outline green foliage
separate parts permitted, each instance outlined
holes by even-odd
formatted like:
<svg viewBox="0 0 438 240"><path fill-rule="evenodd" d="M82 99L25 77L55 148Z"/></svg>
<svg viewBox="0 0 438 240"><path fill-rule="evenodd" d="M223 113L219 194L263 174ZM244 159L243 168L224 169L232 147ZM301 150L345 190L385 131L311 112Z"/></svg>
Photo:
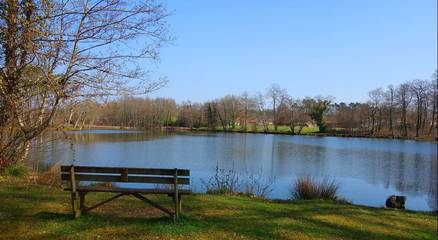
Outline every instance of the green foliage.
<svg viewBox="0 0 438 240"><path fill-rule="evenodd" d="M208 194L219 195L223 195L230 194L232 193L229 188L223 187L219 188L211 188L207 189L206 193Z"/></svg>
<svg viewBox="0 0 438 240"><path fill-rule="evenodd" d="M29 172L28 166L27 168L26 166L19 164L12 164L4 169L4 174L5 176L14 177L19 177L19 178L28 176Z"/></svg>
<svg viewBox="0 0 438 240"><path fill-rule="evenodd" d="M329 106L331 102L330 100L316 99L318 100L312 99L306 101L306 104L308 109L308 113L311 118L311 119L315 121L319 128L320 132L325 132L326 130L326 126L324 118Z"/></svg>

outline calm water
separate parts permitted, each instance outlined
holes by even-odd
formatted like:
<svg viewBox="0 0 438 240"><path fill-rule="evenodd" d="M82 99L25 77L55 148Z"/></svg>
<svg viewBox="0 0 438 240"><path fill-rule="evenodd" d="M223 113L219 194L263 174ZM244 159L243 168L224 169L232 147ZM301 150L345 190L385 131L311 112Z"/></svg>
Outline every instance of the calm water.
<svg viewBox="0 0 438 240"><path fill-rule="evenodd" d="M429 210L436 208L437 190L437 143L399 140L298 136L251 134L226 134L216 133L194 134L150 134L139 132L96 130L70 133L74 143L73 147L61 141L53 142L44 150L31 153L31 164L39 168L46 168L58 162L71 164L74 159L76 165L179 168L187 168L191 170L191 184L194 191L204 191L201 179L208 180L214 173L216 165L223 169L234 169L242 178L251 174L259 176L263 179L275 178L273 190L268 197L285 199L289 198L291 185L298 176L309 175L319 179L334 178L340 183L340 195L353 203L381 207L388 196L394 194L407 196L407 208L414 210Z"/></svg>

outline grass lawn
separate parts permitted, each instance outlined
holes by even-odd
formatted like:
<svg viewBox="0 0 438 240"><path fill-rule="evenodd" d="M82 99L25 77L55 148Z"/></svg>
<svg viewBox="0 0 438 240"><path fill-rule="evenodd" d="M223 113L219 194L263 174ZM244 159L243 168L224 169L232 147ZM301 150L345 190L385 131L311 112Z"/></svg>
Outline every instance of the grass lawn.
<svg viewBox="0 0 438 240"><path fill-rule="evenodd" d="M289 134L290 130L289 126L287 126L279 125L276 132L274 125L270 124L269 126L268 124L268 132L271 133L285 133ZM264 129L263 126L259 125L258 124L256 128L254 128L253 124L249 124L247 128L247 132L248 132L264 133ZM312 134L319 133L319 129L314 127L303 127L301 131L301 134ZM233 132L240 132L243 130L238 126L237 126L233 129L229 129L226 131ZM218 131L223 131L223 127L219 126L215 128ZM205 127L201 127L197 130L207 131L208 129ZM295 129L295 133L297 133L299 128L297 126Z"/></svg>
<svg viewBox="0 0 438 240"><path fill-rule="evenodd" d="M196 194L183 199L183 216L176 224L167 216L132 197L126 196L111 202L78 219L71 219L69 193L57 188L34 185L13 180L3 180L0 183L0 239L436 239L437 217L431 214L371 208L325 201L306 201L291 203L275 203L249 197ZM111 194L90 193L87 200L94 202L108 198ZM162 197L153 197L158 201L165 202L169 199Z"/></svg>

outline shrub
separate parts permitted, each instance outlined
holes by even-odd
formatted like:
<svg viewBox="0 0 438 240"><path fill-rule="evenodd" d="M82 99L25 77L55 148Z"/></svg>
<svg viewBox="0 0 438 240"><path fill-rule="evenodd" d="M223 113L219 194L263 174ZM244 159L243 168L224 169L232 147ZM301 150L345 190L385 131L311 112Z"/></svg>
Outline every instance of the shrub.
<svg viewBox="0 0 438 240"><path fill-rule="evenodd" d="M49 169L43 172L37 173L36 173L32 176L29 178L30 182L37 184L51 186L60 186L61 184L60 170L59 166L56 164Z"/></svg>
<svg viewBox="0 0 438 240"><path fill-rule="evenodd" d="M29 173L29 168L21 164L14 164L9 166L4 169L4 174L5 176L14 177L26 177Z"/></svg>
<svg viewBox="0 0 438 240"><path fill-rule="evenodd" d="M215 174L207 181L201 180L202 183L206 189L206 192L210 194L218 194L235 193L237 192L240 185L240 181L238 176L236 172L233 166L233 168L227 171L216 166L215 170Z"/></svg>
<svg viewBox="0 0 438 240"><path fill-rule="evenodd" d="M245 190L245 194L251 196L258 196L256 197L266 198L268 194L272 192L273 189L272 186L276 180L275 177L271 177L267 179L263 178L262 175L263 175L261 170L259 174L251 174L245 179L244 184Z"/></svg>
<svg viewBox="0 0 438 240"><path fill-rule="evenodd" d="M262 177L262 170L257 174L238 174L234 169L234 165L230 170L220 169L217 165L215 169L215 174L207 181L200 179L205 188L208 194L236 194L250 196L255 196L259 197L264 198L272 191L272 186L275 182L275 178L270 178L266 179Z"/></svg>
<svg viewBox="0 0 438 240"><path fill-rule="evenodd" d="M338 200L337 193L339 189L339 184L334 180L325 179L318 182L314 180L314 179L307 175L297 179L294 184L292 191L292 199L297 200L310 200L314 199L333 200Z"/></svg>

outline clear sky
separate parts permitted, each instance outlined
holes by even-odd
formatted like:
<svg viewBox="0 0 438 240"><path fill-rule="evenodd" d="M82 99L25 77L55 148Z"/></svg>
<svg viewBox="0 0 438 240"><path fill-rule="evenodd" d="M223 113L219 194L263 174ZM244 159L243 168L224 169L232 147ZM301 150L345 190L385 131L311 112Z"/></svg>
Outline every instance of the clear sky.
<svg viewBox="0 0 438 240"><path fill-rule="evenodd" d="M366 101L368 91L376 88L398 83L416 78L430 78L437 67L437 11L436 0L313 0L239 1L163 0L172 14L169 19L170 31L176 38L174 43L162 49L160 63L156 66L149 66L154 72L153 76L166 76L169 80L168 86L156 92L150 96L171 97L180 102L184 100L201 101L222 97L227 94L239 94L246 91L252 94L264 90L274 82L287 89L292 96L300 98L307 96L330 95L337 101Z"/></svg>

